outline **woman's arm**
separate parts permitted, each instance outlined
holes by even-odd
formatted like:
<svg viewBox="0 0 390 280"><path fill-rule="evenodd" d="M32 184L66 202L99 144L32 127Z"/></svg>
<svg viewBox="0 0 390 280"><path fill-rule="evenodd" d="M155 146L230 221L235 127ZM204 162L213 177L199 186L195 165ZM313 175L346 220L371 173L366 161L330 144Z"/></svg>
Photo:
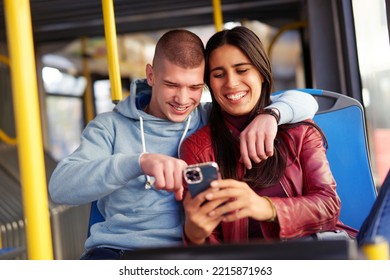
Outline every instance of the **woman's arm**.
<svg viewBox="0 0 390 280"><path fill-rule="evenodd" d="M339 198L336 192L336 183L332 174L326 155L322 137L318 131L312 127L306 126L307 130L303 132L304 136L298 136L303 133L301 128L295 128L295 141L301 143L298 147L298 162L294 163L287 167L285 174L285 180L281 182L285 187L289 184L290 193L288 198L271 197L276 208L280 229L279 238L294 238L310 234L321 231L334 229L339 217L341 207Z"/></svg>

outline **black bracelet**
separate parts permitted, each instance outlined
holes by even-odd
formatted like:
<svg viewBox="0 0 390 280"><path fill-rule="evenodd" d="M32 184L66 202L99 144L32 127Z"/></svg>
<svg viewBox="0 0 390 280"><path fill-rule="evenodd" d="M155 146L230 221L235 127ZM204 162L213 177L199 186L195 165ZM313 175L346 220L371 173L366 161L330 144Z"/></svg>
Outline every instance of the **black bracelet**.
<svg viewBox="0 0 390 280"><path fill-rule="evenodd" d="M280 117L273 109L269 108L265 108L265 109L260 110L256 113L261 114L268 114L273 116L276 120L277 124L279 124Z"/></svg>

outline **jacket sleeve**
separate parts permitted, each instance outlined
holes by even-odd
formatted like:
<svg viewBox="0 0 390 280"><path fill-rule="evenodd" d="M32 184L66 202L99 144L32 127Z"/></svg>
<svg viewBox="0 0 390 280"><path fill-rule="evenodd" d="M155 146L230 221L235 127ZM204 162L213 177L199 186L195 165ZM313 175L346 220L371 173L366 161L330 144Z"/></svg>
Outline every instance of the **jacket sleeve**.
<svg viewBox="0 0 390 280"><path fill-rule="evenodd" d="M326 156L321 135L315 128L308 127L303 138L303 141L298 151L298 163L294 163L287 167L285 177L288 180L281 181L281 184L295 184L292 189L296 193L290 193L288 198L273 197L271 198L276 208L279 226L280 227L279 238L283 239L296 238L322 231L331 230L335 229L340 215L340 201L336 191L336 183L330 169ZM262 226L267 223L262 223Z"/></svg>
<svg viewBox="0 0 390 280"><path fill-rule="evenodd" d="M51 176L49 183L49 193L53 201L57 203L75 205L85 204L105 196L123 186L133 177L141 175L142 171L139 164L139 160L140 154L131 155L119 154L113 154L114 147L113 146L115 136L112 129L108 129L104 124L96 119L89 123L82 133L80 145L72 154L60 161ZM131 167L125 169L124 166Z"/></svg>
<svg viewBox="0 0 390 280"><path fill-rule="evenodd" d="M279 110L280 114L280 119L279 124L294 123L308 119L312 119L317 111L318 109L318 104L312 95L301 91L295 90L289 90L277 95L271 95L272 104L266 108L275 108Z"/></svg>

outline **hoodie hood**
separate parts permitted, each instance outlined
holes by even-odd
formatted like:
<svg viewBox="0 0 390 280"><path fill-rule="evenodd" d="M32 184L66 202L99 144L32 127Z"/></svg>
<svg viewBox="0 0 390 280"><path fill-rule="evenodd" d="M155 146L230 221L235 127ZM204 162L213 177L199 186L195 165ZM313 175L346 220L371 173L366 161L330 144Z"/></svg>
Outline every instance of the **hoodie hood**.
<svg viewBox="0 0 390 280"><path fill-rule="evenodd" d="M128 118L135 119L139 119L140 116L145 117L149 116L154 117L143 112L142 109L144 107L150 102L152 94L152 88L147 84L146 80L136 80L131 83L130 96L119 102L114 109L116 111Z"/></svg>

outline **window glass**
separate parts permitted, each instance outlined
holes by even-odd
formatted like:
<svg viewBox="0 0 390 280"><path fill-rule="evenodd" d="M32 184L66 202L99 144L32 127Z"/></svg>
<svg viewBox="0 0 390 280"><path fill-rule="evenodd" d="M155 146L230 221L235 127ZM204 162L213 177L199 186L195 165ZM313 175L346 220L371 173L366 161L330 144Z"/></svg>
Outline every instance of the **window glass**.
<svg viewBox="0 0 390 280"><path fill-rule="evenodd" d="M365 108L372 166L373 166L376 183L380 187L390 167L390 126L390 120L388 112L390 105L390 54L389 37L386 13L384 0L377 0L365 1L353 0L353 7L356 32L359 66L361 74L363 91L363 99Z"/></svg>
<svg viewBox="0 0 390 280"><path fill-rule="evenodd" d="M53 96L46 96L46 101L48 120L50 151L54 159L59 160L73 152L79 144L81 132L83 128L82 103L82 99L73 97Z"/></svg>
<svg viewBox="0 0 390 280"><path fill-rule="evenodd" d="M43 67L42 72L43 84L46 92L52 94L59 94L64 95L79 96L83 95L86 87L86 80L83 76L76 77L72 75L62 72L56 68L48 67Z"/></svg>
<svg viewBox="0 0 390 280"><path fill-rule="evenodd" d="M110 80L99 80L94 82L94 93L96 110L96 114L98 114L109 111L112 111L115 105L113 104L110 91Z"/></svg>

